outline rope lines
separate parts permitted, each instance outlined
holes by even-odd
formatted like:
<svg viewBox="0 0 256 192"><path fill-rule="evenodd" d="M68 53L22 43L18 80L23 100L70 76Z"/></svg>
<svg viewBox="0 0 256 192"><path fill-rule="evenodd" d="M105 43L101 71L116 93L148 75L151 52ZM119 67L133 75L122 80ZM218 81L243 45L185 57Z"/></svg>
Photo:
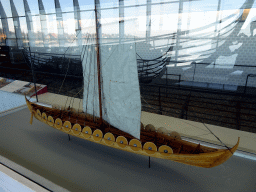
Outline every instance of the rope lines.
<svg viewBox="0 0 256 192"><path fill-rule="evenodd" d="M201 123L206 127L209 132L217 138L219 142L223 145L233 154L228 146L222 142L220 138L215 135L205 124L206 123L200 122ZM203 129L194 125L191 124L187 122L182 119L180 119L181 121L189 125L201 130L206 130L204 129ZM143 99L143 101L147 103L149 106L150 104L141 96L141 99ZM151 108L159 112L160 112L160 110L153 107L148 107Z"/></svg>

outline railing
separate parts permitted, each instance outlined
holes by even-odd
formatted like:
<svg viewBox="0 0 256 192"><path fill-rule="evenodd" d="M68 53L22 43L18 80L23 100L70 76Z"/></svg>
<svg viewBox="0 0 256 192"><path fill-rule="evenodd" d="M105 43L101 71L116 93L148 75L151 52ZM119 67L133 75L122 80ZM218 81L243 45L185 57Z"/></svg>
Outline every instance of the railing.
<svg viewBox="0 0 256 192"><path fill-rule="evenodd" d="M140 83L140 87L142 99L143 110L169 116L212 124L235 129L246 131L256 132L256 99L255 95L247 93L247 94L236 92L222 92L214 90L204 90L199 88L185 87L181 86L179 87L170 85L144 84ZM57 82L56 74L47 72L46 73L38 71L36 72L37 78L37 83L50 85L49 86L54 93L58 93L60 87L63 80L63 78L59 78ZM76 83L69 86L64 86L68 91L70 86L73 89L80 88L82 83L82 79L78 79L81 83ZM67 75L67 77L71 77L66 81L74 82L73 78L83 78L81 77ZM47 83L45 75L52 75L54 77ZM30 74L25 74L19 73L22 78L24 78ZM71 94L63 90L60 94L66 95ZM20 70L24 72L29 70ZM39 75L39 73L44 74L44 75Z"/></svg>
<svg viewBox="0 0 256 192"><path fill-rule="evenodd" d="M221 126L245 131L256 132L256 112L254 112L256 108L256 102L255 95L239 93L229 92L224 93L215 91L207 90L186 88L171 86L141 84L140 87L142 99L143 110L164 115L176 117L178 118L207 123Z"/></svg>
<svg viewBox="0 0 256 192"><path fill-rule="evenodd" d="M246 92L247 84L249 76L250 77L256 77L256 74L248 74L246 80L244 91L245 94Z"/></svg>
<svg viewBox="0 0 256 192"><path fill-rule="evenodd" d="M193 82L194 80L194 79L196 71L197 65L212 65L209 63L199 63L193 62L189 65L186 66L190 66L194 65L195 67L194 66L193 77ZM246 81L244 85L245 89L244 87L244 94L246 91L248 82L248 78L251 77L256 77L256 74L248 74L246 78ZM256 68L256 66L246 65L234 65L232 67L250 68ZM233 69L229 67L228 67L230 65L222 64L216 64L214 61L213 66L213 68L216 68L216 66L226 66L229 68L226 69ZM181 61L174 61L170 60L170 63L185 63ZM166 83L167 81L167 76L170 75L174 75L172 76L176 75L178 76L178 75L182 76L179 74L167 74L166 79ZM181 78L181 76L179 79L179 83ZM187 60L186 63L188 62Z"/></svg>
<svg viewBox="0 0 256 192"><path fill-rule="evenodd" d="M181 74L165 74L166 76L166 86L168 86L168 80L167 76L169 75L174 76L178 76L179 78L178 82L180 83L181 81ZM167 71L167 70L166 69L166 71Z"/></svg>

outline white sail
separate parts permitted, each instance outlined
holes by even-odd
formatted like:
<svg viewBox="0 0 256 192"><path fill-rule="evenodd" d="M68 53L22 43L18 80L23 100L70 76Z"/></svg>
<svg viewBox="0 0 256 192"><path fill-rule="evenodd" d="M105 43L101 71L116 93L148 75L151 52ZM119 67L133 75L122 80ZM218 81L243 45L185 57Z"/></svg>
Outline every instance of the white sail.
<svg viewBox="0 0 256 192"><path fill-rule="evenodd" d="M88 113L92 115L100 117L99 116L99 104L98 85L97 64L95 46L91 45L87 46L83 46L82 54L81 55L82 59L83 75L84 82L83 103L83 110Z"/></svg>
<svg viewBox="0 0 256 192"><path fill-rule="evenodd" d="M140 140L140 129L141 107L140 94L138 78L135 44L120 44L118 45L111 45L101 46L100 48L102 87L102 93L103 97L102 101L103 109L103 119L110 123L113 126L132 135ZM92 54L83 54L87 56L82 59L84 73L84 94L83 107L86 112L99 116L98 90L97 77L97 69L95 49L91 48L89 49L83 49Z"/></svg>

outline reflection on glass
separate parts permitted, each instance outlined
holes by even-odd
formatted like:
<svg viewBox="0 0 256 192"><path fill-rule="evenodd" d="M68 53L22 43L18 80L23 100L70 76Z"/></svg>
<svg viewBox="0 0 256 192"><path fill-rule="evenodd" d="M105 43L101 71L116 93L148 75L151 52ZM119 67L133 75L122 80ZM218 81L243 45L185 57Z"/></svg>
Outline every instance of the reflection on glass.
<svg viewBox="0 0 256 192"><path fill-rule="evenodd" d="M233 62L228 67L241 63L245 57L254 60L254 52L254 48L246 42L254 42L256 32L255 28L256 15L254 1L239 1L235 4L229 3L232 1L214 1L210 0L198 1L152 0L127 0L122 1L116 0L100 0L100 9L98 10L101 24L102 35L101 39L103 43L117 42L123 39L128 41L136 39L137 53L144 59L142 63L147 59L154 59L162 56L167 57L171 62L175 66L191 65L192 61L208 63L223 63L229 60ZM74 54L78 54L81 45L95 43L95 25L94 0L85 1L80 0L0 0L1 29L0 34L0 43L12 46L22 47L22 43L26 46L33 47L35 51L50 53L57 52L62 54L68 49L67 53ZM245 62L254 65L250 60ZM246 53L242 53L241 49L246 50ZM119 3L125 5L120 8Z"/></svg>
<svg viewBox="0 0 256 192"><path fill-rule="evenodd" d="M0 45L2 46L6 45L6 34L4 32L3 27L1 21L0 23Z"/></svg>
<svg viewBox="0 0 256 192"><path fill-rule="evenodd" d="M28 4L29 7L32 15L39 14L38 4L38 0L27 0Z"/></svg>
<svg viewBox="0 0 256 192"><path fill-rule="evenodd" d="M46 1L44 0L38 0L39 4L41 4L41 1L42 1L44 8L44 9L47 14L51 13L55 13L55 7L54 0L50 0Z"/></svg>
<svg viewBox="0 0 256 192"><path fill-rule="evenodd" d="M58 33L58 38L59 46L62 47L63 47L65 42L64 39L64 30L63 23L62 10L60 5L59 0L55 0L55 4L56 16L57 27Z"/></svg>
<svg viewBox="0 0 256 192"><path fill-rule="evenodd" d="M82 0L78 0L78 2L80 6L81 11L84 10L94 10L95 6L94 8L94 0L85 0L87 1Z"/></svg>
<svg viewBox="0 0 256 192"><path fill-rule="evenodd" d="M73 0L59 0L60 6L63 12L68 12L73 11Z"/></svg>
<svg viewBox="0 0 256 192"><path fill-rule="evenodd" d="M57 47L59 46L58 35L57 26L56 15L48 15L47 23L48 27L48 33L47 35L49 39L49 46L52 47Z"/></svg>
<svg viewBox="0 0 256 192"><path fill-rule="evenodd" d="M4 8L5 13L7 17L12 17L12 14L10 5L10 1L8 0L1 0L1 3Z"/></svg>
<svg viewBox="0 0 256 192"><path fill-rule="evenodd" d="M103 10L101 11L102 17L101 21L102 29L102 38L103 38L105 43L108 41L112 41L117 42L119 38L119 16L118 9L113 12L111 11L113 10Z"/></svg>
<svg viewBox="0 0 256 192"><path fill-rule="evenodd" d="M24 16L25 14L24 6L23 1L24 0L11 0L13 1L16 8L17 12L19 16Z"/></svg>
<svg viewBox="0 0 256 192"><path fill-rule="evenodd" d="M102 9L107 8L109 8L118 7L119 3L119 1L117 0L102 0L100 1L101 7Z"/></svg>

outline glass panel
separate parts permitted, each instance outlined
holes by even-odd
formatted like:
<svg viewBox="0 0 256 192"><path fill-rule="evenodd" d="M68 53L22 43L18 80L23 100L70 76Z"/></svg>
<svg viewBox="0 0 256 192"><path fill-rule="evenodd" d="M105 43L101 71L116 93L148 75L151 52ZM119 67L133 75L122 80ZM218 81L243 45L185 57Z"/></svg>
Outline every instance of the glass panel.
<svg viewBox="0 0 256 192"><path fill-rule="evenodd" d="M19 19L20 21L20 25L22 34L22 38L25 39L27 35L28 31L27 32L27 27L26 18L24 17L20 17Z"/></svg>
<svg viewBox="0 0 256 192"><path fill-rule="evenodd" d="M124 26L124 31L125 35L128 35L130 33L131 35L135 35L140 38L143 37L145 38L146 30L146 8L145 3L146 5L146 0L140 0L142 1L136 0L125 0L123 5L127 8L124 8L124 15L125 19ZM131 7L126 7L127 6L133 6ZM137 6L139 5L144 5L142 6Z"/></svg>
<svg viewBox="0 0 256 192"><path fill-rule="evenodd" d="M198 9L198 11L194 11L197 9L195 3L198 3L196 2L192 2L191 4L187 3L184 3L184 10L182 16L182 29L184 30L188 29L191 30L192 35L194 35L198 33L202 34L203 33L209 33L213 34L213 32L215 29L216 25L217 7L217 2L213 7L213 4L210 4L213 11L208 11L207 8L205 10L201 9ZM198 7L199 5L202 9L202 7L199 3ZM188 19L189 21L189 27L188 24ZM215 7L215 10L212 8Z"/></svg>
<svg viewBox="0 0 256 192"><path fill-rule="evenodd" d="M14 4L19 16L24 16L25 14L24 6L23 1L24 0L13 0Z"/></svg>
<svg viewBox="0 0 256 192"><path fill-rule="evenodd" d="M8 18L7 20L9 29L9 31L14 33L15 32L14 29L13 19L12 18Z"/></svg>
<svg viewBox="0 0 256 192"><path fill-rule="evenodd" d="M64 35L66 39L65 44L65 46L69 47L70 46L76 44L74 43L76 38L75 28L74 13L65 13L67 14L63 14L64 31Z"/></svg>
<svg viewBox="0 0 256 192"><path fill-rule="evenodd" d="M35 46L39 47L43 47L43 39L41 30L40 17L38 16L32 16L33 25L34 29L35 37Z"/></svg>
<svg viewBox="0 0 256 192"><path fill-rule="evenodd" d="M54 0L46 1L42 0L43 2L43 3L45 10L46 13L55 13L55 5Z"/></svg>
<svg viewBox="0 0 256 192"><path fill-rule="evenodd" d="M256 31L254 31L255 28L256 14L255 8L254 8L252 9L251 9L249 14L247 18L242 27L242 31L241 29L240 33L243 33L248 36L254 36L256 33Z"/></svg>
<svg viewBox="0 0 256 192"><path fill-rule="evenodd" d="M210 11L216 11L217 9L218 4L218 0L205 0L203 1L193 1L192 3L192 7L191 7L193 12Z"/></svg>
<svg viewBox="0 0 256 192"><path fill-rule="evenodd" d="M48 15L48 33L50 41L49 43L50 47L57 47L59 46L58 39L58 33L57 28L56 15Z"/></svg>
<svg viewBox="0 0 256 192"><path fill-rule="evenodd" d="M12 17L12 14L9 0L1 0L1 2L7 17Z"/></svg>
<svg viewBox="0 0 256 192"><path fill-rule="evenodd" d="M8 18L7 20L9 28L10 33L8 34L11 36L8 37L9 45L12 46L16 46L16 37L14 29L13 20L12 18Z"/></svg>
<svg viewBox="0 0 256 192"><path fill-rule="evenodd" d="M65 33L71 34L75 34L75 24L74 17L74 13L65 13L67 14L63 14L64 30Z"/></svg>
<svg viewBox="0 0 256 192"><path fill-rule="evenodd" d="M41 32L41 30L40 17L38 16L32 16L33 28L35 33Z"/></svg>
<svg viewBox="0 0 256 192"><path fill-rule="evenodd" d="M163 34L163 32L160 27L160 19L162 15L163 17L162 9L165 7L162 5L153 5L151 8L151 36L155 36ZM169 6L168 4L165 6Z"/></svg>
<svg viewBox="0 0 256 192"><path fill-rule="evenodd" d="M32 15L39 14L38 1L36 0L27 0L29 7L30 10Z"/></svg>
<svg viewBox="0 0 256 192"><path fill-rule="evenodd" d="M124 6L131 6L138 5L142 5L146 4L146 0L124 0Z"/></svg>
<svg viewBox="0 0 256 192"><path fill-rule="evenodd" d="M119 5L119 1L117 0L100 0L101 9L102 8L109 8L118 7Z"/></svg>
<svg viewBox="0 0 256 192"><path fill-rule="evenodd" d="M104 39L103 43L112 42L117 42L119 35L119 9L113 9L115 10L109 9L111 10L101 10L101 14L102 34L102 38Z"/></svg>
<svg viewBox="0 0 256 192"><path fill-rule="evenodd" d="M73 4L73 0L59 0L60 4L60 5L62 12L65 12L74 11Z"/></svg>
<svg viewBox="0 0 256 192"><path fill-rule="evenodd" d="M83 12L79 13L81 14L81 23L82 35L83 43L81 44L87 44L87 40L90 40L86 38L88 38L88 35L92 35L96 33L95 30L95 22L94 11L85 11L87 12Z"/></svg>
<svg viewBox="0 0 256 192"><path fill-rule="evenodd" d="M177 31L178 19L178 11L179 5L177 4L171 4L167 7L169 7L168 12L167 10L165 16L164 14L163 23L163 27L162 29L166 31L168 33L173 33Z"/></svg>
<svg viewBox="0 0 256 192"><path fill-rule="evenodd" d="M171 4L172 2L177 3L177 0L151 0L152 3L167 3L164 5Z"/></svg>
<svg viewBox="0 0 256 192"><path fill-rule="evenodd" d="M125 35L135 35L140 38L145 38L146 32L146 6L140 6L136 7L132 5L136 5L141 5L146 3L146 1L145 0L143 1L124 1L124 6L129 6L131 5L134 7L128 7L124 9L124 15L125 19L124 26L124 31Z"/></svg>
<svg viewBox="0 0 256 192"><path fill-rule="evenodd" d="M242 1L236 1L234 4L234 1L230 0L224 0L226 1L222 1L221 4L221 10L231 10L238 9L243 5L245 1L244 0ZM254 6L255 8L255 4L254 2Z"/></svg>
<svg viewBox="0 0 256 192"><path fill-rule="evenodd" d="M146 35L145 34L145 31L142 30L139 25L140 23L141 18L145 17L141 15L138 14L141 14L137 12L138 8L135 8L131 7L133 8L125 8L124 11L124 32L125 36L133 36L137 37Z"/></svg>
<svg viewBox="0 0 256 192"><path fill-rule="evenodd" d="M177 64L180 65L187 65L200 56L204 54L212 49L214 44L216 44L216 40L213 42L212 38L216 37L217 33L216 34L215 29L219 26L216 22L217 10L217 2L213 3L206 1L205 4L210 6L207 8L205 8L200 4L195 5L195 2L189 2L183 3L183 12L181 16L181 24L180 22L182 32L179 37L180 41L179 47L180 46L178 54L179 61L186 61L185 64ZM204 56L200 57L203 58Z"/></svg>
<svg viewBox="0 0 256 192"><path fill-rule="evenodd" d="M78 0L79 6L80 6L80 10L87 10L94 9L94 0L85 0L87 1L82 0Z"/></svg>

